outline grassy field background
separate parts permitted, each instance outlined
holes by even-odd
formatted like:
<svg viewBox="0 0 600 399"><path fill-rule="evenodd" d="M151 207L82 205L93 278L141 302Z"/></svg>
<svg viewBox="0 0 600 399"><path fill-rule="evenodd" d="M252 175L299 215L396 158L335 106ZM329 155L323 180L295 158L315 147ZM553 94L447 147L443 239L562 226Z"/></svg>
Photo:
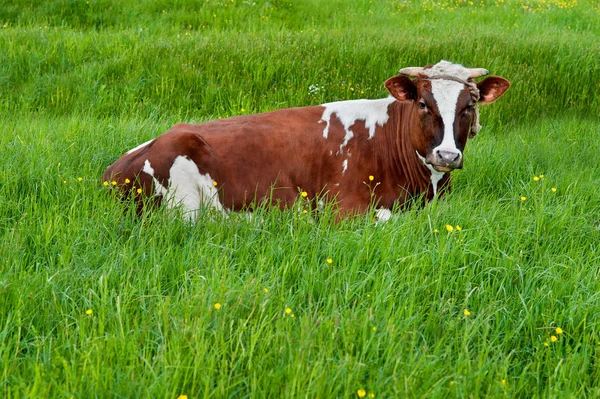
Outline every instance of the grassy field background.
<svg viewBox="0 0 600 399"><path fill-rule="evenodd" d="M600 8L594 0L313 1L63 0L4 0L0 12L0 397L142 397L146 398L253 397L545 397L600 397L600 161ZM370 216L333 226L327 214L316 220L296 212L264 211L261 223L236 216L215 220L207 216L191 226L161 209L138 218L128 212L99 184L103 170L125 151L165 131L173 122L190 122L354 98L386 97L382 83L401 67L432 64L442 59L487 69L512 81L512 89L495 104L481 109L483 128L465 152L465 169L454 173L454 191L445 199L398 213L389 223L376 225Z"/></svg>

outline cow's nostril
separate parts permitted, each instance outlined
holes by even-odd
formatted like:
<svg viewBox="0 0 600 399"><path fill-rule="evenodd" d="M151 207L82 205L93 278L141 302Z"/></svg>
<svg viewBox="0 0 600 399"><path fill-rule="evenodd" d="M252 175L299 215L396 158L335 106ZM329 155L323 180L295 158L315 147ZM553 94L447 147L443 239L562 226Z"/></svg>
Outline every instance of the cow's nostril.
<svg viewBox="0 0 600 399"><path fill-rule="evenodd" d="M437 153L438 157L445 161L453 162L454 161L458 159L460 155L460 153L452 151L438 150Z"/></svg>

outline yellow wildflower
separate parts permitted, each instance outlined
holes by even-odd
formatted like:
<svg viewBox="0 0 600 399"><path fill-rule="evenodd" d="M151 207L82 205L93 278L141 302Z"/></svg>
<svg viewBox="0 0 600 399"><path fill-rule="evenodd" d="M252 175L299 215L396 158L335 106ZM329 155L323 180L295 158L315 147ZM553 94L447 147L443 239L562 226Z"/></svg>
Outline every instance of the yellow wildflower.
<svg viewBox="0 0 600 399"><path fill-rule="evenodd" d="M108 181L104 181L103 184L104 186L108 186L109 185Z"/></svg>
<svg viewBox="0 0 600 399"><path fill-rule="evenodd" d="M117 182L113 180L111 183L114 187L115 186L117 185Z"/></svg>
<svg viewBox="0 0 600 399"><path fill-rule="evenodd" d="M215 186L216 187L218 183L215 181L213 181L213 186Z"/></svg>
<svg viewBox="0 0 600 399"><path fill-rule="evenodd" d="M366 396L366 392L363 388L357 390L357 394L359 398L364 398Z"/></svg>
<svg viewBox="0 0 600 399"><path fill-rule="evenodd" d="M555 187L552 187L551 190L554 194L557 190Z"/></svg>
<svg viewBox="0 0 600 399"><path fill-rule="evenodd" d="M521 201L525 201L528 199L524 196L521 196L520 199Z"/></svg>
<svg viewBox="0 0 600 399"><path fill-rule="evenodd" d="M130 179L126 178L124 182L127 184L129 184L131 182Z"/></svg>
<svg viewBox="0 0 600 399"><path fill-rule="evenodd" d="M63 184L66 184L68 182L65 180L63 180Z"/></svg>
<svg viewBox="0 0 600 399"><path fill-rule="evenodd" d="M302 191L301 194L302 197L305 198L307 197L308 193L306 191Z"/></svg>
<svg viewBox="0 0 600 399"><path fill-rule="evenodd" d="M463 229L458 225L456 225L456 229L457 231L461 231Z"/></svg>
<svg viewBox="0 0 600 399"><path fill-rule="evenodd" d="M559 339L554 335L553 334L550 338L550 340L553 342L555 342Z"/></svg>
<svg viewBox="0 0 600 399"><path fill-rule="evenodd" d="M449 225L446 225L445 227L448 232L453 232L454 230L453 226Z"/></svg>
<svg viewBox="0 0 600 399"><path fill-rule="evenodd" d="M142 193L142 189L140 188L138 188L137 191L138 194L141 194Z"/></svg>
<svg viewBox="0 0 600 399"><path fill-rule="evenodd" d="M241 108L241 112L244 113L245 111L245 109L243 108Z"/></svg>
<svg viewBox="0 0 600 399"><path fill-rule="evenodd" d="M370 398L375 398L375 394L373 393L369 393L368 396Z"/></svg>
<svg viewBox="0 0 600 399"><path fill-rule="evenodd" d="M543 173L542 175L541 173L539 176L540 179L543 179L544 177Z"/></svg>
<svg viewBox="0 0 600 399"><path fill-rule="evenodd" d="M502 378L501 383L503 386L506 385L506 381L507 380L503 379Z"/></svg>
<svg viewBox="0 0 600 399"><path fill-rule="evenodd" d="M544 346L548 347L549 345L547 341L545 341L544 344Z"/></svg>
<svg viewBox="0 0 600 399"><path fill-rule="evenodd" d="M558 327L555 330L556 334L560 335L561 334L565 331L562 330L562 328Z"/></svg>
<svg viewBox="0 0 600 399"><path fill-rule="evenodd" d="M305 209L304 211L303 209L303 213L306 214L309 212Z"/></svg>
<svg viewBox="0 0 600 399"><path fill-rule="evenodd" d="M376 327L372 327L372 331L376 332L375 331L378 329Z"/></svg>
<svg viewBox="0 0 600 399"><path fill-rule="evenodd" d="M325 261L329 264L332 264L333 262L334 261L330 258L329 258Z"/></svg>
<svg viewBox="0 0 600 399"><path fill-rule="evenodd" d="M263 289L264 293L268 293L269 290L266 288Z"/></svg>
<svg viewBox="0 0 600 399"><path fill-rule="evenodd" d="M470 316L471 314L471 313L468 309L464 309L463 314L466 316Z"/></svg>
<svg viewBox="0 0 600 399"><path fill-rule="evenodd" d="M533 179L534 181L538 181L541 179L537 176L534 176Z"/></svg>
<svg viewBox="0 0 600 399"><path fill-rule="evenodd" d="M84 179L82 177L78 177L77 181L78 180L80 182Z"/></svg>
<svg viewBox="0 0 600 399"><path fill-rule="evenodd" d="M438 229L434 229L433 232L435 233L439 233L439 230Z"/></svg>
<svg viewBox="0 0 600 399"><path fill-rule="evenodd" d="M85 315L91 315L93 314L93 310L91 309L87 309L85 313L87 314Z"/></svg>
<svg viewBox="0 0 600 399"><path fill-rule="evenodd" d="M219 303L215 303L214 306L215 309L218 310L221 308L221 304Z"/></svg>
<svg viewBox="0 0 600 399"><path fill-rule="evenodd" d="M369 181L373 181L374 180L374 176L373 175L369 175L368 177Z"/></svg>
<svg viewBox="0 0 600 399"><path fill-rule="evenodd" d="M188 399L188 396L184 394L180 395L179 395L177 399Z"/></svg>
<svg viewBox="0 0 600 399"><path fill-rule="evenodd" d="M291 308L289 308L289 307L285 309L285 314L289 315L289 313L290 315L292 311Z"/></svg>

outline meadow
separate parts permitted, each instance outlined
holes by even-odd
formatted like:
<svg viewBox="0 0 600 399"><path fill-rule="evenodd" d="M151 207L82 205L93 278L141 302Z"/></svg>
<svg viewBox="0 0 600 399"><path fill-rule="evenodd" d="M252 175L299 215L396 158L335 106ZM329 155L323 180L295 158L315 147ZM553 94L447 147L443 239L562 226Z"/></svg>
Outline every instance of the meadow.
<svg viewBox="0 0 600 399"><path fill-rule="evenodd" d="M335 0L205 1L177 0L3 0L0 10L0 394L4 398L297 398L448 398L570 398L600 398L600 7L594 0ZM334 224L329 210L318 217L273 209L258 209L259 219L202 217L193 225L162 209L136 216L116 200L100 179L105 168L127 150L158 135L177 122L191 122L355 98L380 98L388 95L382 83L401 67L431 64L443 59L489 70L512 81L512 87L497 103L481 108L482 131L467 146L464 169L453 173L453 190L445 198L396 212L390 222L377 225L371 215Z"/></svg>

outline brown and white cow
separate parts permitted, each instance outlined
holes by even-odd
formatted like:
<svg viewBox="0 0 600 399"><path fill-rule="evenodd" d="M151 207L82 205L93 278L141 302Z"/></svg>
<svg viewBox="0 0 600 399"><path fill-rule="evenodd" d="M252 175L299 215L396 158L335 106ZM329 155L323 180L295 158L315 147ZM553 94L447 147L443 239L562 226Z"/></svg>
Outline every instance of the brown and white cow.
<svg viewBox="0 0 600 399"><path fill-rule="evenodd" d="M102 179L139 198L153 197L171 207L182 206L187 218L193 218L201 208L211 207L223 212L251 209L254 204L266 201L280 207L291 206L302 194L309 201L317 197L326 200L335 199L341 216L364 212L374 206L380 219L387 219L394 204L402 204L411 198L421 196L428 200L434 198L442 186L448 186L451 170L463 167L463 152L468 138L479 130L477 103L492 103L509 88L510 84L505 78L491 76L476 84L472 79L488 74L486 69L470 69L444 60L433 66L401 69L400 74L387 80L385 85L391 95L386 98L374 100L351 100L230 118L197 124L178 124L162 135L131 150L106 169Z"/></svg>

